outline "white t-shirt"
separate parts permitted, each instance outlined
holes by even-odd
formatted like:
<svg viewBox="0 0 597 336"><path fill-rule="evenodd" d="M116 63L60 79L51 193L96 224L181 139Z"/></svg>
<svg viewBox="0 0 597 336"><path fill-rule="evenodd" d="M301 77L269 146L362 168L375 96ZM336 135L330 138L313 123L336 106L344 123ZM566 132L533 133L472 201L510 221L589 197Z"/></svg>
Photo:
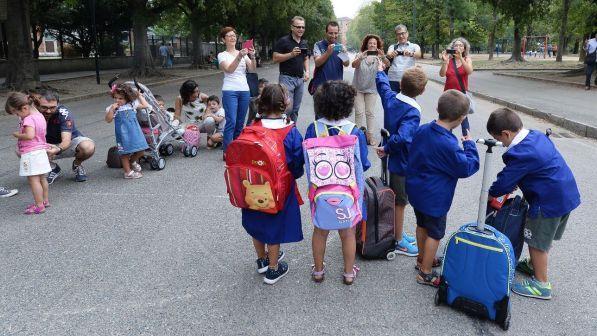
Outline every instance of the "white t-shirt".
<svg viewBox="0 0 597 336"><path fill-rule="evenodd" d="M217 127L216 132L221 133L223 133L225 126L226 122L225 115L225 110L222 108L221 108L215 113L214 113L216 116L224 118L221 122L217 123Z"/></svg>
<svg viewBox="0 0 597 336"><path fill-rule="evenodd" d="M246 76L247 65L246 67L246 62L251 60L246 56L241 59L241 60L233 73L223 72L225 73L223 84L222 91L250 91L247 81ZM229 64L234 61L236 57L226 51L218 53L218 63L221 64L225 62Z"/></svg>

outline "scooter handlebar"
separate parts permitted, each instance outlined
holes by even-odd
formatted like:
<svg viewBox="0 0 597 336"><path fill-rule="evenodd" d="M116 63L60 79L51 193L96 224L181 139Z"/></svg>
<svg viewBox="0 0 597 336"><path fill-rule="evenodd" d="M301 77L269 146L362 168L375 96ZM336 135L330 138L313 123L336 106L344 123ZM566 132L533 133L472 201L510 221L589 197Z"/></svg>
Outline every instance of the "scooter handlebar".
<svg viewBox="0 0 597 336"><path fill-rule="evenodd" d="M483 144L489 147L504 147L503 143L494 139L478 139L477 138L476 143Z"/></svg>

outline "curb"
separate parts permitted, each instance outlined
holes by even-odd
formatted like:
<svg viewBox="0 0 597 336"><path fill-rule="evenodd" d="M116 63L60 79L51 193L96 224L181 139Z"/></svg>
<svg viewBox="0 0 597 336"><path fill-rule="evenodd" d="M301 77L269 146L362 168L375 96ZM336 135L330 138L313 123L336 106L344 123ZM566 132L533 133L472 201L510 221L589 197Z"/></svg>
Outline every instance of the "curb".
<svg viewBox="0 0 597 336"><path fill-rule="evenodd" d="M572 86L573 87L578 87L584 89L585 85L581 83L577 83L557 80L525 75L519 74L513 74L494 72L493 74L495 75L508 77L519 78L529 80L538 80L555 84Z"/></svg>
<svg viewBox="0 0 597 336"><path fill-rule="evenodd" d="M150 85L157 86L178 82L188 80L188 79L206 77L222 73L223 72L219 70L212 73L206 74L200 74L193 76L182 77L154 82L142 83L148 86ZM61 99L61 103L66 103L78 101L93 98L105 96L107 94L107 90L106 92L93 93L89 94L70 97L65 98Z"/></svg>
<svg viewBox="0 0 597 336"><path fill-rule="evenodd" d="M564 128L581 136L593 139L597 139L597 127L585 124L584 123L569 119L550 113L545 112L520 104L510 102L500 98L495 97L475 91L468 91L473 95L481 99L489 101L532 116L538 118L545 120L563 128ZM427 79L439 84L444 84L444 82L433 78L429 78Z"/></svg>

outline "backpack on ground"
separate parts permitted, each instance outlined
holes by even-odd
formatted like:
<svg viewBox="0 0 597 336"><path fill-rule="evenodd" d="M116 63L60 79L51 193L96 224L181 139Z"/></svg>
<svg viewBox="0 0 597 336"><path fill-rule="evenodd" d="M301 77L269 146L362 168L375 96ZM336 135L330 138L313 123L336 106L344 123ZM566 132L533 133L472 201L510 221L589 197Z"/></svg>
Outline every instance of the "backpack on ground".
<svg viewBox="0 0 597 336"><path fill-rule="evenodd" d="M339 130L339 135L329 136L328 126L316 120L314 124L317 137L305 140L303 144L306 166L307 179L309 184L308 196L310 203L312 221L316 227L327 230L347 229L354 226L361 221L362 217L363 171L360 155L358 137L350 134L356 125L352 123L341 126L331 126Z"/></svg>
<svg viewBox="0 0 597 336"><path fill-rule="evenodd" d="M529 206L525 199L518 195L513 198L508 198L499 209L495 209L488 205L486 224L490 225L507 236L512 244L514 252L514 257L515 261L518 261L522 252L524 244L524 227Z"/></svg>
<svg viewBox="0 0 597 336"><path fill-rule="evenodd" d="M254 210L272 214L276 214L283 209L286 200L295 181L287 166L286 157L283 141L294 125L290 125L281 129L271 129L263 127L260 121L256 121L251 126L245 127L237 139L229 144L226 151L225 178L227 189L231 204L236 207Z"/></svg>
<svg viewBox="0 0 597 336"><path fill-rule="evenodd" d="M109 168L122 168L122 164L121 161L119 153L118 155L118 150L117 146L112 146L114 147L109 148L107 156L106 163Z"/></svg>

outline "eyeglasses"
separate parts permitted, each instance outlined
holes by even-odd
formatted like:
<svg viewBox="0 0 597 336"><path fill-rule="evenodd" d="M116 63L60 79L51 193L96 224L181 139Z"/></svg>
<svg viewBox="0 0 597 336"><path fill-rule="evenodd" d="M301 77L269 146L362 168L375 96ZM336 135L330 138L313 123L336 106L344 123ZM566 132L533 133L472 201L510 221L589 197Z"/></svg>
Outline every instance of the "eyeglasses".
<svg viewBox="0 0 597 336"><path fill-rule="evenodd" d="M396 35L401 36L403 36L407 34L407 32L397 32Z"/></svg>
<svg viewBox="0 0 597 336"><path fill-rule="evenodd" d="M236 34L232 33L234 34L227 34L224 36L229 38L230 37L236 37Z"/></svg>
<svg viewBox="0 0 597 336"><path fill-rule="evenodd" d="M49 106L41 105L39 106L39 110L44 111L51 110L55 110L57 107L57 105L53 106Z"/></svg>
<svg viewBox="0 0 597 336"><path fill-rule="evenodd" d="M294 28L299 29L305 29L305 26L298 26L292 25Z"/></svg>

